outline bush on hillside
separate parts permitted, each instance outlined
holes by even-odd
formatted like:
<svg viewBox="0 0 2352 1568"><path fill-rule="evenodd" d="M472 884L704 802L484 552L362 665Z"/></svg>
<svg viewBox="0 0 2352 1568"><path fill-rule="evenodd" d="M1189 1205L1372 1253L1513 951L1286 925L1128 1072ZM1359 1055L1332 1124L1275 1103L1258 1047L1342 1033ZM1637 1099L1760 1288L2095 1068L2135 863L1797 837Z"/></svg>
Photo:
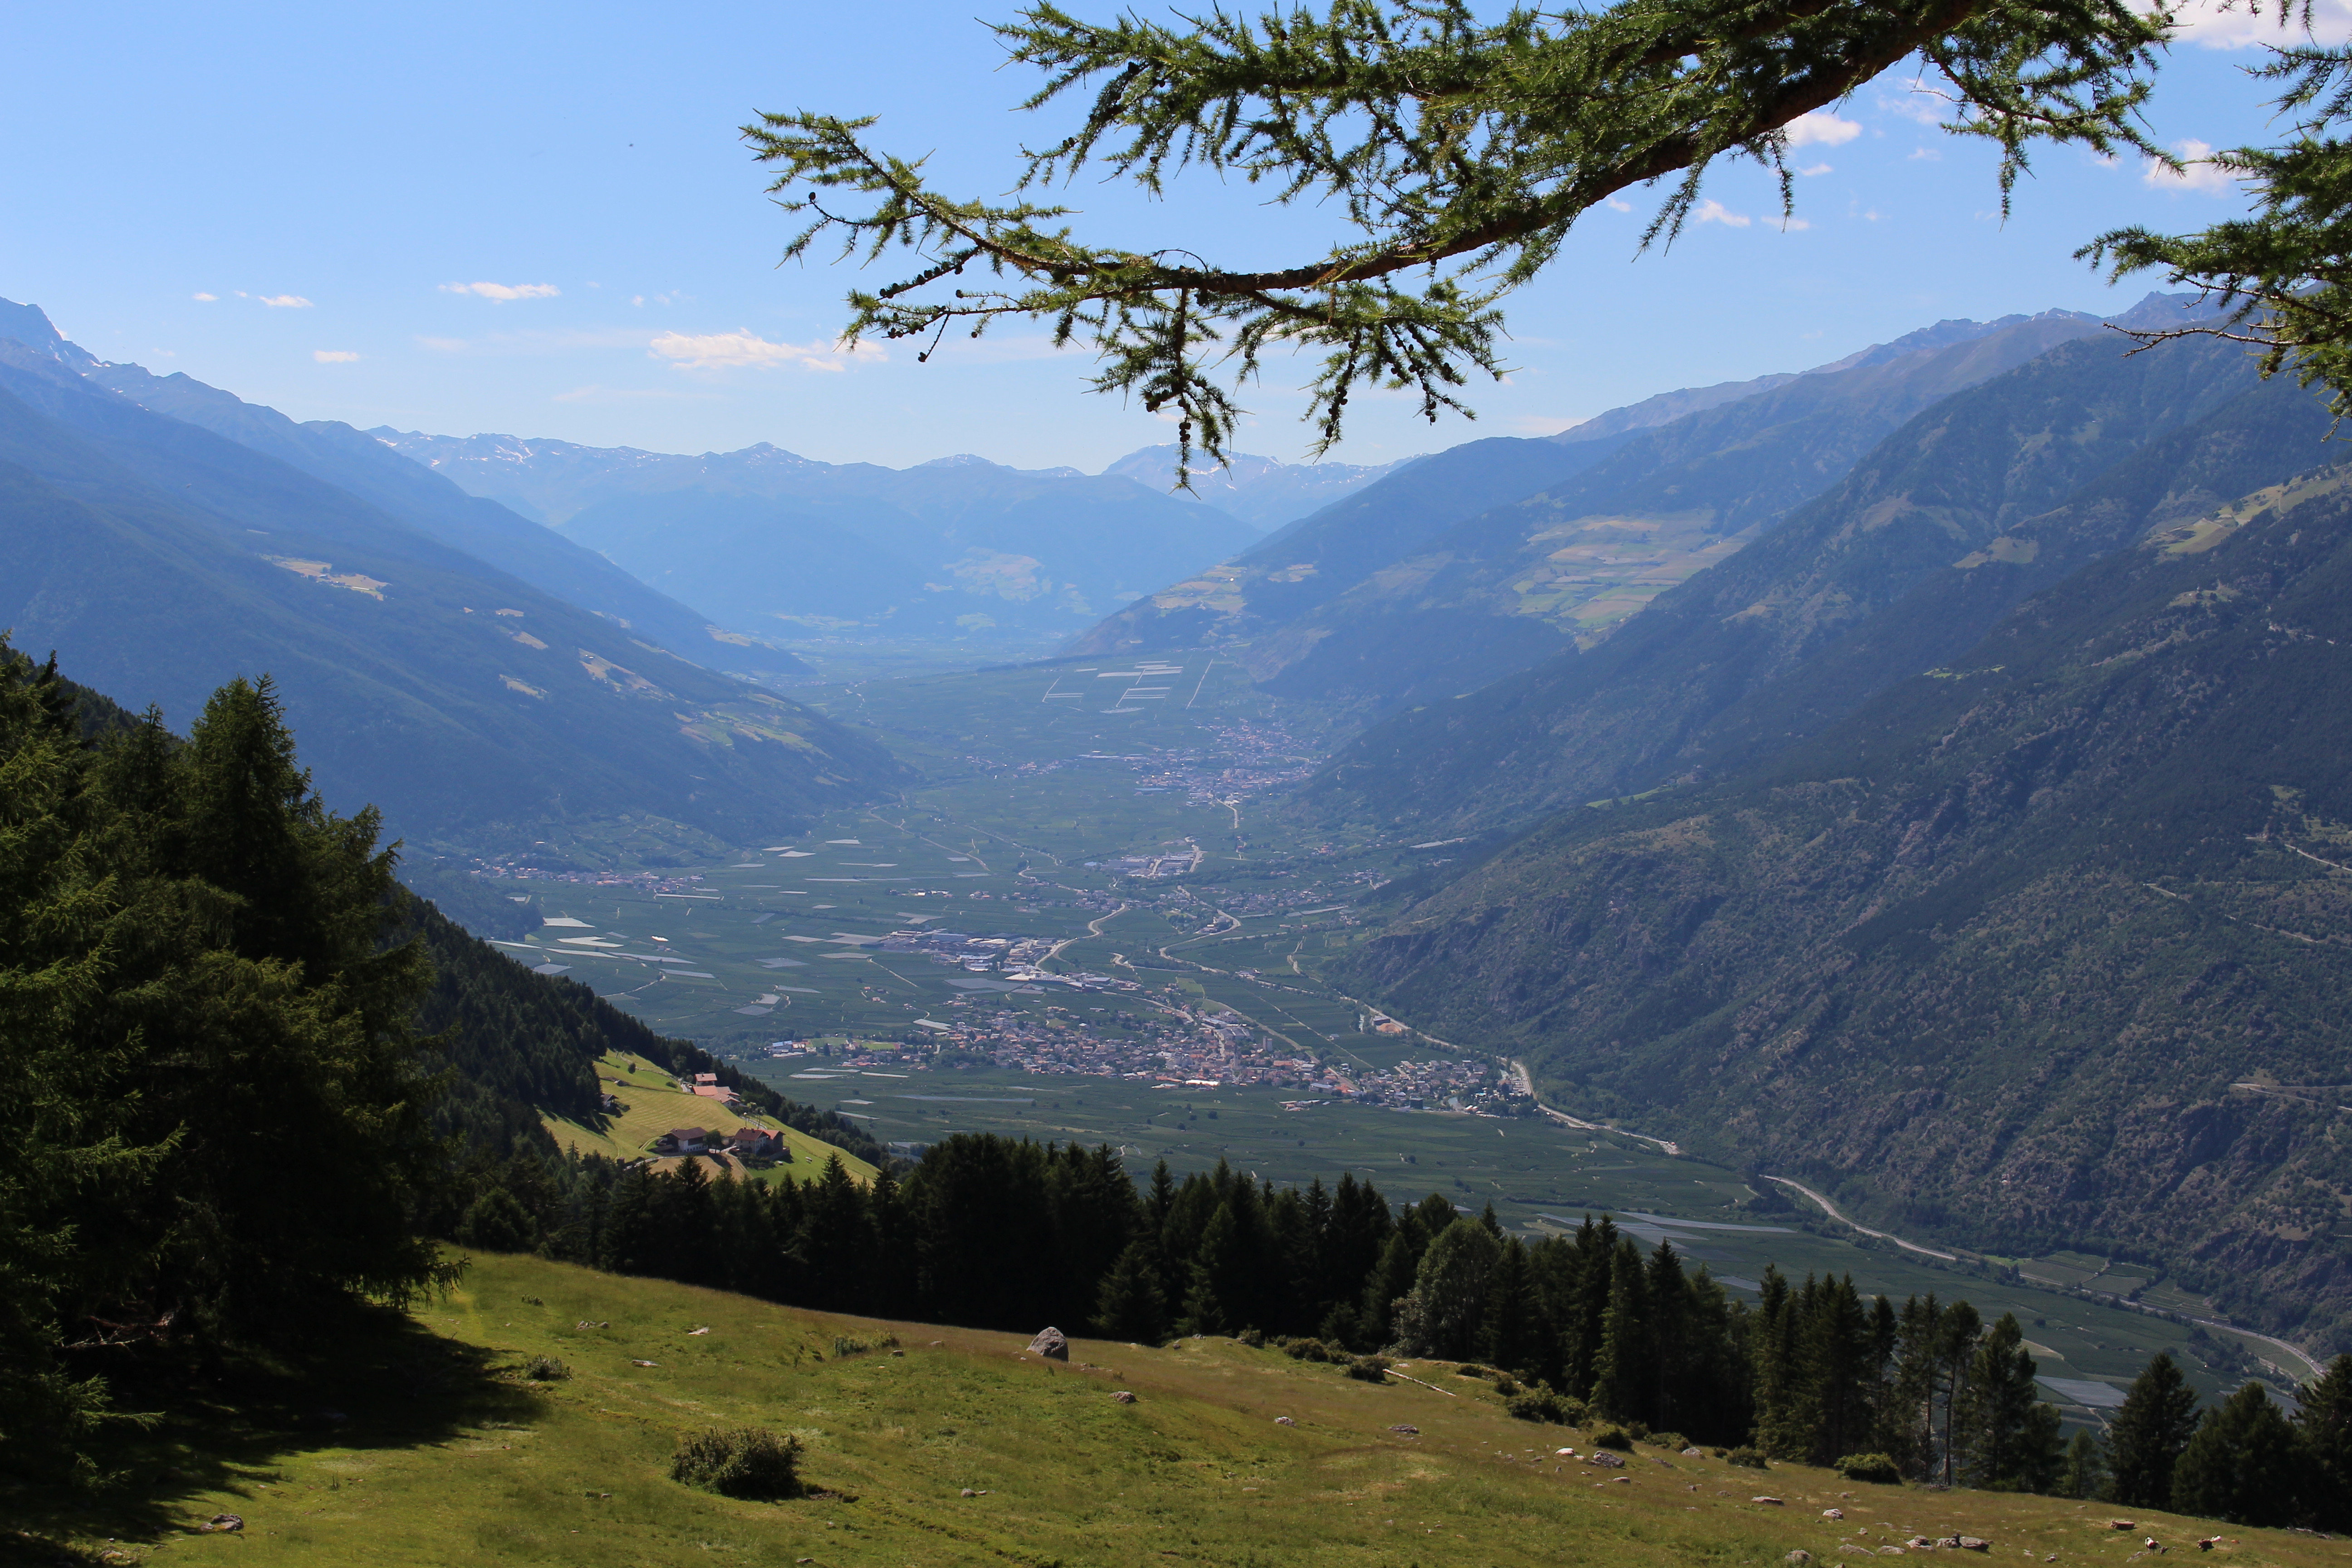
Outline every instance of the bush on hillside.
<svg viewBox="0 0 2352 1568"><path fill-rule="evenodd" d="M1883 1453L1873 1452L1847 1456L1838 1460L1835 1467L1837 1473L1844 1479L1878 1484L1899 1484L1902 1479L1900 1468L1892 1458Z"/></svg>
<svg viewBox="0 0 2352 1568"><path fill-rule="evenodd" d="M1596 1447L1624 1452L1631 1452L1634 1439L1621 1426L1612 1426L1601 1430L1596 1435L1593 1440Z"/></svg>
<svg viewBox="0 0 2352 1568"><path fill-rule="evenodd" d="M1581 1402L1559 1394L1546 1384L1538 1384L1534 1388L1507 1398L1505 1407L1508 1415L1517 1419L1556 1425L1577 1425L1585 1413Z"/></svg>
<svg viewBox="0 0 2352 1568"><path fill-rule="evenodd" d="M534 1382L547 1382L567 1380L572 1374L566 1363L552 1356L540 1355L532 1358L525 1367L525 1376Z"/></svg>
<svg viewBox="0 0 2352 1568"><path fill-rule="evenodd" d="M1377 1384L1384 1384L1390 1364L1385 1357L1374 1354L1357 1356L1349 1359L1345 1367L1345 1373L1349 1378Z"/></svg>
<svg viewBox="0 0 2352 1568"><path fill-rule="evenodd" d="M845 1359L867 1352L875 1347L866 1342L847 1336L836 1336L833 1343L833 1353L835 1359Z"/></svg>
<svg viewBox="0 0 2352 1568"><path fill-rule="evenodd" d="M1759 1469L1769 1469L1768 1460L1761 1451L1751 1447L1741 1447L1731 1449L1725 1457L1728 1463L1737 1466Z"/></svg>
<svg viewBox="0 0 2352 1568"><path fill-rule="evenodd" d="M749 1428L712 1429L682 1436L669 1470L673 1480L734 1498L767 1500L798 1496L803 1490L796 1472L802 1447L796 1436L780 1436L763 1429Z"/></svg>
<svg viewBox="0 0 2352 1568"><path fill-rule="evenodd" d="M1313 1338L1293 1339L1283 1346L1286 1354L1295 1359L1316 1363L1328 1363L1346 1359L1344 1351L1337 1353L1321 1340Z"/></svg>

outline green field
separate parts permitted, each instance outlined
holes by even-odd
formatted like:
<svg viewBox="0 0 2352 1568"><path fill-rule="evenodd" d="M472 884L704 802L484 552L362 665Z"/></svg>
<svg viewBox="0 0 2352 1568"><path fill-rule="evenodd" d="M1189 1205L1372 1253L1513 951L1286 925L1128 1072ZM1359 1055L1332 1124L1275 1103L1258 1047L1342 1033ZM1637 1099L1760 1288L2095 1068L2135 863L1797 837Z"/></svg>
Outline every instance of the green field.
<svg viewBox="0 0 2352 1568"><path fill-rule="evenodd" d="M1858 1484L1796 1465L1760 1473L1643 1445L1623 1470L1594 1469L1554 1448L1589 1452L1591 1433L1508 1419L1492 1386L1429 1362L1403 1369L1431 1384L1368 1384L1230 1340L1186 1341L1165 1350L1077 1340L1066 1367L1024 1354L1027 1336L831 1318L664 1282L622 1279L525 1258L482 1257L454 1295L398 1321L386 1314L272 1366L239 1365L167 1394L118 1489L98 1494L25 1489L5 1496L12 1531L0 1554L48 1563L656 1565L776 1562L873 1568L930 1563L1465 1568L1529 1563L1778 1565L1801 1550L1825 1563L1924 1534L1989 1538L1998 1557L2119 1564L2143 1554L2143 1535L2183 1551L2212 1526L2145 1512L2128 1534L2105 1528L2111 1509L2033 1497ZM813 1495L782 1502L732 1501L670 1481L667 1463L682 1432L744 1424L798 1434ZM2288 1566L2340 1562L2341 1544L2282 1531L2231 1529L2226 1561ZM569 1378L532 1384L520 1369L539 1354L561 1358ZM199 1531L222 1512L244 1520L236 1533ZM838 1355L844 1336L876 1348Z"/></svg>

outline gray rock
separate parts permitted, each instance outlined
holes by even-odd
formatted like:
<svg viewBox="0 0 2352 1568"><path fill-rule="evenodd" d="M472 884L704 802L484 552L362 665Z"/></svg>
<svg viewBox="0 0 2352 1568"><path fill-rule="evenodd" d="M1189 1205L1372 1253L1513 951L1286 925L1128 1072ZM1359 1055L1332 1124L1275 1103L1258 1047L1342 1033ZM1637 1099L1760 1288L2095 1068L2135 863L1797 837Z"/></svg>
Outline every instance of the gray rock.
<svg viewBox="0 0 2352 1568"><path fill-rule="evenodd" d="M1069 1354L1067 1339L1058 1329L1049 1326L1039 1332L1027 1347L1031 1352L1050 1359L1066 1362Z"/></svg>

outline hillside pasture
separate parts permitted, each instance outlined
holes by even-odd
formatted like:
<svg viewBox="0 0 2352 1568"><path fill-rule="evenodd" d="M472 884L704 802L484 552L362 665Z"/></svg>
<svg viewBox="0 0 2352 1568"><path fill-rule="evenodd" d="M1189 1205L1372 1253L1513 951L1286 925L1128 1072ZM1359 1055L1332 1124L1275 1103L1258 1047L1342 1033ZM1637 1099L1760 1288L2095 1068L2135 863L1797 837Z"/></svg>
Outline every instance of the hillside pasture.
<svg viewBox="0 0 2352 1568"><path fill-rule="evenodd" d="M915 1563L1451 1568L1570 1563L1768 1565L1802 1550L1819 1563L1872 1554L1916 1536L1985 1538L1996 1557L2117 1565L2143 1555L2147 1536L2177 1552L2218 1531L2224 1562L2288 1566L2341 1562L2340 1543L2140 1512L2127 1532L2109 1529L2110 1507L2041 1498L1861 1484L1797 1465L1760 1472L1645 1443L1622 1469L1587 1466L1593 1432L1509 1419L1493 1385L1435 1362L1403 1368L1424 1383L1369 1384L1230 1340L1188 1340L1162 1349L1076 1339L1065 1366L1026 1353L1027 1336L815 1314L665 1282L622 1279L525 1258L476 1257L456 1293L342 1342L302 1396L220 1410L218 1391L184 1396L135 1455L131 1484L112 1494L11 1497L21 1524L84 1562L408 1564L560 1563L590 1568L761 1561L871 1568ZM735 1501L669 1480L667 1464L683 1433L747 1425L799 1436L808 1496L778 1502ZM533 1384L527 1364L543 1355L563 1362L568 1377ZM240 1532L199 1532L222 1512L242 1517Z"/></svg>

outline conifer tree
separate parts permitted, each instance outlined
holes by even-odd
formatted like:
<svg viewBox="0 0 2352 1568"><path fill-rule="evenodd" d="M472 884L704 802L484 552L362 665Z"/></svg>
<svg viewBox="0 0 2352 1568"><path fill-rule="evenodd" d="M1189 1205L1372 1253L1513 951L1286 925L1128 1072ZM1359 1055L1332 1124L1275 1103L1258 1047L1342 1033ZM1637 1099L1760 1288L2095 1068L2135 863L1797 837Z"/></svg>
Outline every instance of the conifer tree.
<svg viewBox="0 0 2352 1568"><path fill-rule="evenodd" d="M1159 1345L1167 1332L1165 1302L1159 1280L1159 1261L1152 1243L1139 1239L1125 1248L1102 1283L1095 1316L1097 1331L1102 1337L1148 1345Z"/></svg>
<svg viewBox="0 0 2352 1568"><path fill-rule="evenodd" d="M1971 1433L1961 1414L1969 1405L1971 1392L1970 1376L1981 1331L1981 1317L1969 1302L1959 1300L1945 1310L1938 1319L1935 1352L1941 1386L1939 1442L1941 1479L1946 1486L1954 1484L1966 1463Z"/></svg>
<svg viewBox="0 0 2352 1568"><path fill-rule="evenodd" d="M2082 1500L2095 1500L2105 1492L2107 1479L2105 1456L2100 1438L2087 1429L2078 1429L2066 1446L2057 1479L2052 1489L2057 1496Z"/></svg>
<svg viewBox="0 0 2352 1568"><path fill-rule="evenodd" d="M1517 1372L1529 1370L1533 1353L1541 1335L1540 1308L1526 1244L1517 1236L1506 1239L1491 1277L1483 1316L1482 1342L1477 1353L1496 1367Z"/></svg>
<svg viewBox="0 0 2352 1568"><path fill-rule="evenodd" d="M2195 1429L2197 1397L2168 1352L2159 1352L2137 1378L2108 1429L2110 1495L2116 1503L2134 1508L2167 1508L2171 1504L2174 1468Z"/></svg>
<svg viewBox="0 0 2352 1568"><path fill-rule="evenodd" d="M1465 0L1342 0L1258 16L1222 9L1174 27L1132 16L1096 24L1040 0L997 31L1015 59L1045 73L1032 109L1072 94L1087 103L1080 128L1029 155L1023 188L1076 176L1090 162L1153 193L1190 163L1271 190L1281 202L1325 203L1348 226L1329 248L1268 266L1224 267L1182 247L1149 253L1085 242L1063 223L1069 209L1032 200L970 201L937 191L915 163L867 145L868 121L812 112L770 113L744 130L782 208L805 219L786 256L831 241L866 261L905 250L914 270L884 289L852 293L849 333L927 341L926 358L949 329L975 337L1007 316L1050 321L1056 340L1087 342L1103 363L1095 384L1179 416L1179 475L1197 442L1219 456L1237 412L1231 395L1277 347L1323 355L1307 416L1326 445L1338 438L1348 401L1367 386L1408 390L1433 420L1471 374L1499 374L1497 300L1554 261L1583 213L1656 181L1664 193L1639 243L1670 242L1696 212L1703 179L1718 158L1751 158L1776 171L1790 204L1789 122L1834 103L1906 58L1932 74L1951 99L1951 130L2000 146L2003 200L2035 142L2137 150L2172 163L2136 117L2170 19L2119 0L1643 0L1481 15Z"/></svg>
<svg viewBox="0 0 2352 1568"><path fill-rule="evenodd" d="M2173 1467L2169 1504L2171 1510L2252 1526L2281 1526L2294 1522L2305 1485L2304 1468L2308 1455L2289 1422L2260 1382L2251 1379L2218 1407L2208 1411Z"/></svg>
<svg viewBox="0 0 2352 1568"><path fill-rule="evenodd" d="M1232 1307L1223 1295L1223 1289L1236 1279L1244 1260L1234 1209L1230 1202L1220 1204L1209 1220L1192 1261L1181 1331L1189 1335L1216 1335L1246 1326L1234 1318Z"/></svg>
<svg viewBox="0 0 2352 1568"><path fill-rule="evenodd" d="M1609 1304L1604 1313L1591 1400L1592 1407L1619 1421L1646 1420L1652 1413L1656 1351L1651 1339L1645 1277L1640 1255L1630 1241L1622 1241L1611 1262Z"/></svg>
<svg viewBox="0 0 2352 1568"><path fill-rule="evenodd" d="M1394 1305L1413 1289L1416 1261L1410 1236L1402 1227L1391 1235L1381 1249L1378 1262L1366 1285L1357 1320L1360 1337L1358 1348L1370 1351L1391 1343L1394 1335Z"/></svg>
<svg viewBox="0 0 2352 1568"><path fill-rule="evenodd" d="M1964 1411L1966 1472L1970 1485L1990 1489L2038 1489L2033 1481L2048 1484L2042 1471L2054 1467L2055 1456L2045 1453L2046 1443L2054 1436L2056 1424L2037 1417L2036 1363L2023 1346L2021 1328L2013 1313L2004 1313L1979 1342L1968 1373Z"/></svg>
<svg viewBox="0 0 2352 1568"><path fill-rule="evenodd" d="M2329 1364L2323 1376L2299 1390L2295 1423L2306 1457L2307 1510L2317 1528L2336 1532L2352 1530L2352 1354L2339 1354Z"/></svg>

